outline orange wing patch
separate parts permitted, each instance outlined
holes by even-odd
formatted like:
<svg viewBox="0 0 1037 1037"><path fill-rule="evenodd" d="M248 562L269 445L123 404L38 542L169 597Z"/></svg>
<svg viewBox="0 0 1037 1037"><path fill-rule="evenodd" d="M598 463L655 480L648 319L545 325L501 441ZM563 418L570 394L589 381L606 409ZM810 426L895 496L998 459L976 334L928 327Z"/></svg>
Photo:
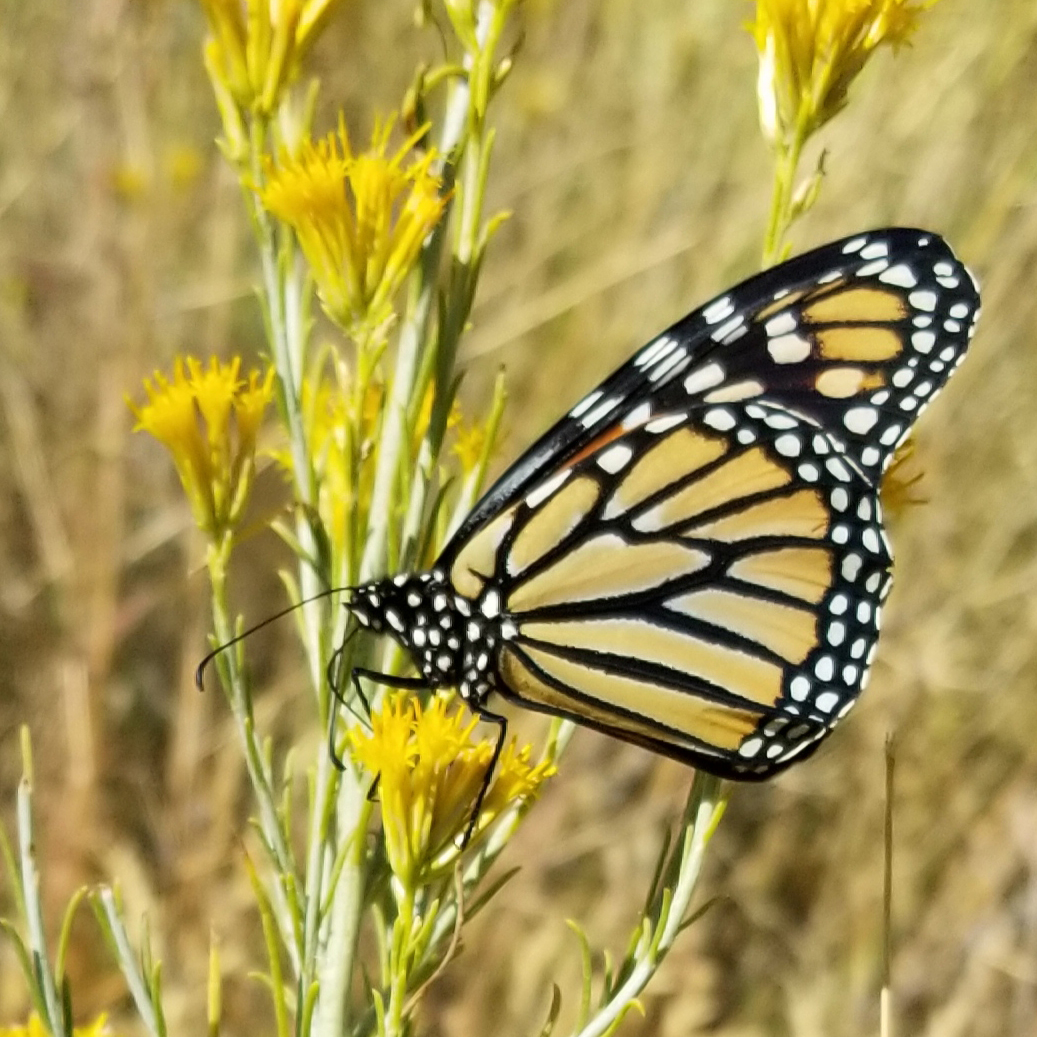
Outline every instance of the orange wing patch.
<svg viewBox="0 0 1037 1037"><path fill-rule="evenodd" d="M786 470L770 459L762 448L754 447L726 462L705 476L691 483L664 499L634 520L633 525L643 532L655 532L692 519L696 516L753 494L760 493L786 486L791 482L791 476Z"/></svg>
<svg viewBox="0 0 1037 1037"><path fill-rule="evenodd" d="M581 698L567 696L530 671L510 649L503 650L500 667L502 677L520 698L551 710L575 712L616 732L625 732L658 741L662 738L672 744L681 744L671 734L677 732L722 750L734 751L756 727L760 715L753 711L722 706L690 693L588 667L534 648L523 648L530 660L552 679L581 693Z"/></svg>
<svg viewBox="0 0 1037 1037"><path fill-rule="evenodd" d="M833 573L832 554L827 548L797 547L758 552L737 560L728 569L729 575L767 589L774 590L813 604L818 604L831 586Z"/></svg>
<svg viewBox="0 0 1037 1037"><path fill-rule="evenodd" d="M707 436L684 428L669 435L661 442L650 449L637 462L615 490L605 512L605 518L612 518L625 513L674 482L721 458L725 452L725 443L721 438Z"/></svg>
<svg viewBox="0 0 1037 1037"><path fill-rule="evenodd" d="M821 539L826 535L829 525L829 513L817 491L813 489L803 489L786 496L777 496L743 508L730 515L698 524L682 532L683 536L691 538L707 538L729 542L765 536L798 536L813 539Z"/></svg>
<svg viewBox="0 0 1037 1037"><path fill-rule="evenodd" d="M789 662L796 664L802 663L811 650L817 645L817 620L814 611L715 588L707 588L669 600L666 606L694 619L718 626L774 652Z"/></svg>
<svg viewBox="0 0 1037 1037"><path fill-rule="evenodd" d="M604 533L585 540L545 569L519 585L509 596L508 605L512 611L519 612L574 602L614 598L651 589L666 581L699 571L709 564L710 556L702 551L671 542L629 543L615 533Z"/></svg>
<svg viewBox="0 0 1037 1037"><path fill-rule="evenodd" d="M524 525L512 544L507 563L508 571L513 574L523 571L561 543L592 510L597 503L600 493L599 484L591 478L581 477L570 481L543 504Z"/></svg>
<svg viewBox="0 0 1037 1037"><path fill-rule="evenodd" d="M804 319L814 324L836 323L891 323L904 319L908 313L902 294L873 287L859 287L853 289L831 291L821 298L810 302L801 309Z"/></svg>
<svg viewBox="0 0 1037 1037"><path fill-rule="evenodd" d="M829 360L843 360L874 363L891 360L903 353L903 344L900 336L889 328L864 326L860 327L839 327L816 331L816 335L822 358Z"/></svg>
<svg viewBox="0 0 1037 1037"><path fill-rule="evenodd" d="M776 664L735 649L648 622L620 617L602 619L522 623L519 630L523 636L563 648L574 648L632 658L662 665L712 684L748 701L769 705L777 701L781 693L782 669Z"/></svg>

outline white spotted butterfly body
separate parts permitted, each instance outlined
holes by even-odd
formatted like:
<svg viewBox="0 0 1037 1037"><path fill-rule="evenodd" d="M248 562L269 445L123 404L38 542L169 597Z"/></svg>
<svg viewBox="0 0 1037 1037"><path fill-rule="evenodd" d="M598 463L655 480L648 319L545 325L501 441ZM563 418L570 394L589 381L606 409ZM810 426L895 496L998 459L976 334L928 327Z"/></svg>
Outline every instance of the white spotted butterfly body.
<svg viewBox="0 0 1037 1037"><path fill-rule="evenodd" d="M916 230L887 228L830 244L752 278L684 318L635 354L532 446L483 497L428 573L384 580L350 591L349 606L361 623L402 643L429 687L455 686L472 709L486 716L490 694L580 722L731 779L762 779L809 753L849 710L866 684L879 632L881 606L891 586L891 552L882 521L878 484L897 447L964 356L980 309L975 281L938 235Z"/></svg>

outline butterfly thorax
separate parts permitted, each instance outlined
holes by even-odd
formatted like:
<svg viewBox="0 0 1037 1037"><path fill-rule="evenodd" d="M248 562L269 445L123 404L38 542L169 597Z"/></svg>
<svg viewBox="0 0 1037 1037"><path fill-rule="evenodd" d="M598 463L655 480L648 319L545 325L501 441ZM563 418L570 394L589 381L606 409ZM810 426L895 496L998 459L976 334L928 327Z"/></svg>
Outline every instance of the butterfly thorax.
<svg viewBox="0 0 1037 1037"><path fill-rule="evenodd" d="M351 592L347 606L361 624L375 633L389 635L409 653L417 670L430 687L455 687L469 705L481 705L496 685L495 655L500 642L514 632L514 626L501 612L501 598L498 591L488 586L476 600L459 594L441 570L427 573L392 577L362 585Z"/></svg>

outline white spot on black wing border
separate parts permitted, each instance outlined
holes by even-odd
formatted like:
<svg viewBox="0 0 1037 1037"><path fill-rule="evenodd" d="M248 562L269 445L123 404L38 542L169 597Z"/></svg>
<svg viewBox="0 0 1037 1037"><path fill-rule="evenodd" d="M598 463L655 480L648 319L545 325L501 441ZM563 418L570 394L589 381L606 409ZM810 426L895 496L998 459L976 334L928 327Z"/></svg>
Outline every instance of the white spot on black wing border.
<svg viewBox="0 0 1037 1037"><path fill-rule="evenodd" d="M816 609L817 642L800 664L784 666L782 695L775 707L779 716L766 715L742 743L734 768L744 778L766 777L812 750L850 710L866 684L878 637L882 602L889 589L892 554L881 523L881 510L873 483L848 457L829 466L841 446L810 418L760 400L740 415L741 422L754 431L771 456L797 473L797 484L807 483L824 497L831 516L827 536L821 542L832 554L832 583ZM794 417L795 428L785 431L786 421L776 419ZM790 440L792 436L801 454L793 459ZM809 478L801 469L810 466ZM785 716L787 723L775 722Z"/></svg>
<svg viewBox="0 0 1037 1037"><path fill-rule="evenodd" d="M873 479L888 467L895 450L919 415L938 394L967 349L979 311L979 296L975 280L940 237L923 232L892 229L863 235L844 246L858 262L847 264L847 277L887 290L898 289L907 313L893 326L905 347L887 371L886 386L854 401L843 413L840 432L858 465Z"/></svg>

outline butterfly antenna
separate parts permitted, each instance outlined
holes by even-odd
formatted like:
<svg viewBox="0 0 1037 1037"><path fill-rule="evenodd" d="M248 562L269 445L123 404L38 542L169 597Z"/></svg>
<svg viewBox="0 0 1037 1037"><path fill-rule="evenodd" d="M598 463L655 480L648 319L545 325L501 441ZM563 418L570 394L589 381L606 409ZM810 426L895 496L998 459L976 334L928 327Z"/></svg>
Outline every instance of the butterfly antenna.
<svg viewBox="0 0 1037 1037"><path fill-rule="evenodd" d="M350 587L337 587L317 593L277 612L216 647L206 654L201 661L195 671L195 683L198 690L204 691L204 682L205 672L211 663L226 650L243 641L253 634L293 612L300 607L308 604L337 594L350 592L355 589Z"/></svg>

